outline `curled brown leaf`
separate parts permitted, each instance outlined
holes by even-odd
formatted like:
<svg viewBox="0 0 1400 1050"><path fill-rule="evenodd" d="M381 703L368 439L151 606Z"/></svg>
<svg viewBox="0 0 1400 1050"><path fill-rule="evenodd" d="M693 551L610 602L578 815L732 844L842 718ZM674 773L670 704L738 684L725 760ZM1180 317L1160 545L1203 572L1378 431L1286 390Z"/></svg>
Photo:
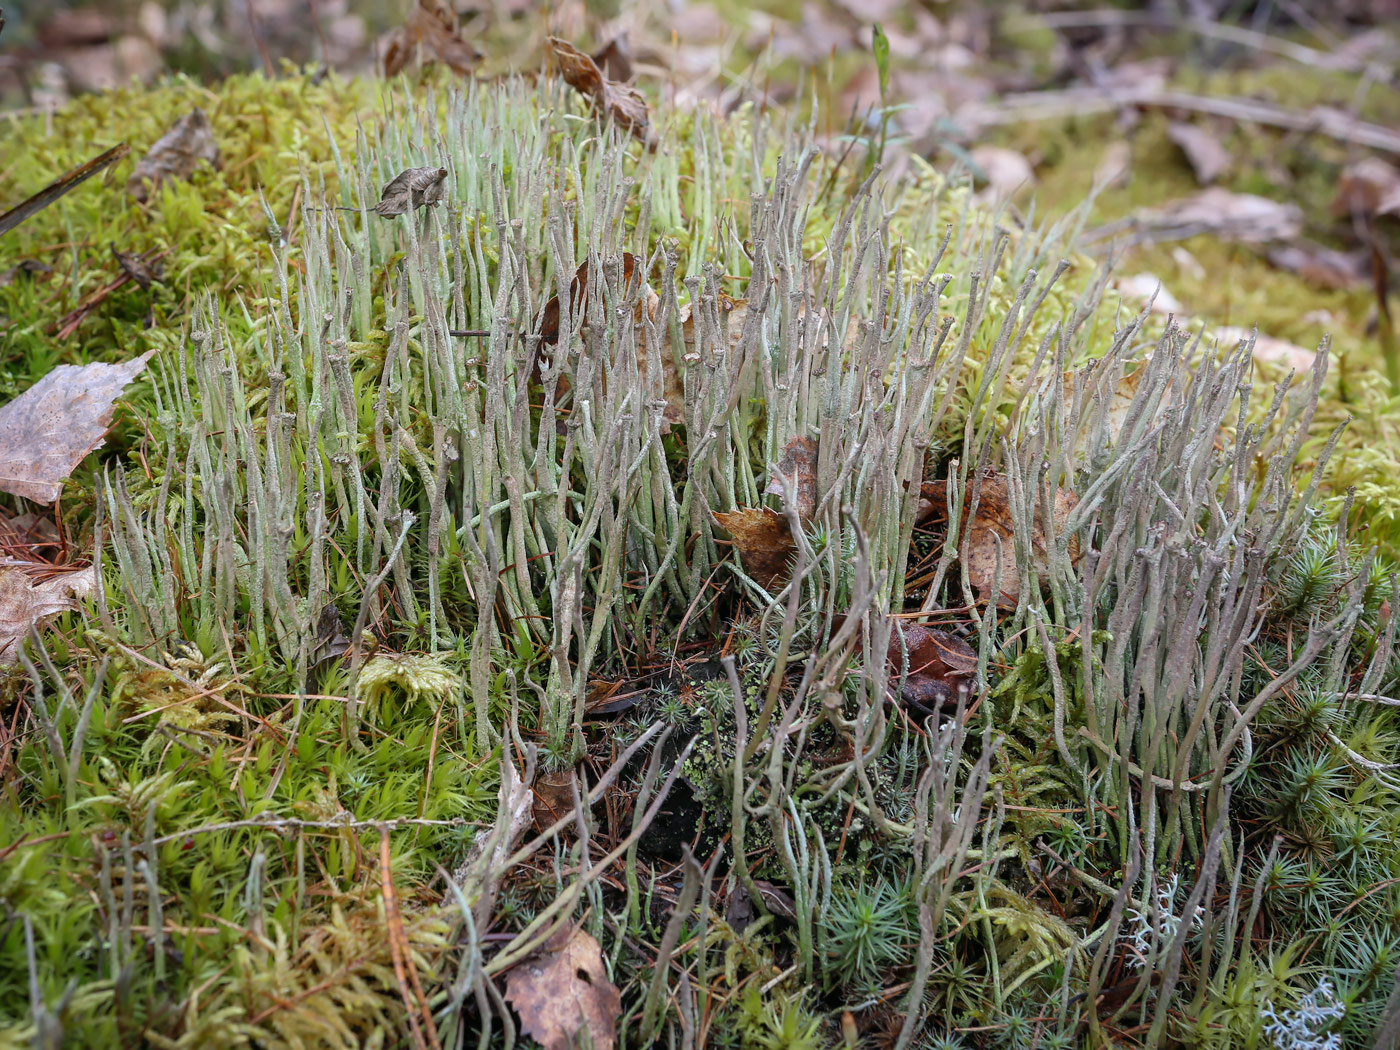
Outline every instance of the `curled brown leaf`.
<svg viewBox="0 0 1400 1050"><path fill-rule="evenodd" d="M381 198L373 210L382 217L392 217L444 200L446 195L445 181L449 171L445 168L421 167L406 169L383 187Z"/></svg>
<svg viewBox="0 0 1400 1050"><path fill-rule="evenodd" d="M404 25L393 30L384 42L384 75L391 77L413 64L424 66L440 63L461 74L469 74L483 56L473 45L462 36L455 12L440 0L418 0L406 17Z"/></svg>
<svg viewBox="0 0 1400 1050"><path fill-rule="evenodd" d="M127 183L127 191L138 201L146 201L152 192L168 179L188 180L201 165L218 166L220 154L209 119L202 109L197 107L173 124L170 130L157 141L139 163Z"/></svg>
<svg viewBox="0 0 1400 1050"><path fill-rule="evenodd" d="M792 557L796 551L796 544L786 517L768 508L740 508L732 512L713 513L716 523L731 535L734 546L739 552L745 572L756 582L767 590L772 590L775 583L786 578L790 573Z"/></svg>
<svg viewBox="0 0 1400 1050"><path fill-rule="evenodd" d="M553 57L565 81L572 87L590 100L595 111L603 118L611 117L616 123L650 148L654 145L650 131L648 105L644 96L633 87L607 79L593 58L562 39L550 37L549 42Z"/></svg>

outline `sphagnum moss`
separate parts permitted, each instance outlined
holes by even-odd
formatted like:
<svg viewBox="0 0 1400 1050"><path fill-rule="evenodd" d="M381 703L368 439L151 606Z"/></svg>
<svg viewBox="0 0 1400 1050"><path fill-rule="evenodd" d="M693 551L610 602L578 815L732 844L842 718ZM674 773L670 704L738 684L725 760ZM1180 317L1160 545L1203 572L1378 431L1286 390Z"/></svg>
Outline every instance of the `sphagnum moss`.
<svg viewBox="0 0 1400 1050"><path fill-rule="evenodd" d="M1325 364L1277 398L1252 390L1249 348L1214 350L1098 303L1101 278L1050 235L1005 229L930 171L839 199L819 196L829 160L744 113L732 120L666 115L654 155L599 125L553 83L385 88L234 79L207 102L217 130L263 106L262 131L228 135L224 167L138 214L111 189L71 200L26 233L25 251L87 223L104 237L179 222L201 232L170 259L193 293L167 289L153 329L121 328L121 302L79 330L165 351L134 402L142 428L115 443L67 509L74 533L90 535L105 586L96 602L32 645L10 686L0 876L0 1039L49 1045L288 1046L432 1045L504 1044L515 1024L501 997L503 976L567 922L586 925L622 992L625 1045L824 1046L854 1029L905 1046L1079 1039L1095 1047L1132 1030L1148 1045L1253 1046L1319 996L1319 967L1334 967L1342 1038L1364 1046L1390 991L1381 971L1395 940L1393 824L1393 583L1342 524L1326 527L1295 464L1311 439ZM895 613L954 609L980 660L969 689L923 726L890 699L913 669L864 655L899 651ZM962 507L981 501L990 469L1006 476L1010 608L981 604L959 554ZM765 589L744 572L709 515L768 499L792 529L791 573ZM670 865L641 836L688 793L720 849ZM921 481L947 478L948 514L917 601L904 592ZM389 221L371 213L381 187L406 167L448 168L446 201ZM816 504L805 523L788 497L764 495L792 438L816 439ZM596 688L666 682L661 721L600 725ZM53 305L0 288L20 340L10 367L33 365ZM867 922L845 908L876 871L900 872L902 923ZM150 137L192 101L189 84L151 95ZM1060 488L1080 498L1053 536L1041 528ZM1140 371L1122 417L1102 407L1133 367ZM116 128L111 112L78 108L56 119ZM559 339L542 339L537 317L558 294ZM1278 872L1313 887L1293 902L1276 894ZM1334 881L1308 883L1308 864L1336 858ZM666 369L681 377L684 403L667 403ZM550 805L531 799L536 774L549 773ZM325 122L287 118L287 110L320 105ZM1291 557L1307 540L1321 563Z"/></svg>

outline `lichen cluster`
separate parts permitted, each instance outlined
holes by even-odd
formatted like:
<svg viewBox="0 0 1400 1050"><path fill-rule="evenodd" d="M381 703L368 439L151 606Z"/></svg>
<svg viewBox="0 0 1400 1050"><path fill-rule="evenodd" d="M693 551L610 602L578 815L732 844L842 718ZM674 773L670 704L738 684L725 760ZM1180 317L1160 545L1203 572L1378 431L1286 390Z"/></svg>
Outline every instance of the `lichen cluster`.
<svg viewBox="0 0 1400 1050"><path fill-rule="evenodd" d="M107 449L68 489L64 521L98 564L102 594L45 634L4 679L0 872L0 1042L93 1045L328 1047L426 1045L425 1013L440 1045L505 1045L515 1030L502 981L568 923L595 937L622 1000L619 1043L739 1047L1144 1045L1259 1047L1284 1030L1368 1046L1386 1003L1399 938L1394 637L1392 567L1320 505L1325 363L1279 392L1255 383L1249 346L1216 348L1103 297L1104 276L1064 242L1069 226L1022 230L927 168L895 184L862 180L761 116L664 115L655 153L615 132L553 83L370 85L242 78L214 92L176 83L145 96L133 125L110 98L11 134L30 180L109 128L153 139L198 96L222 139L223 167L134 206L115 185L72 195L5 250L4 265L53 243L169 248L165 285L112 298L60 352L96 356L162 350ZM975 670L931 718L904 704L906 620L931 616L972 648ZM45 284L0 287L12 386L54 357ZM712 515L765 506L788 525L791 558L761 582ZM382 187L407 167L446 168L442 202L385 219L373 211ZM968 570L969 530L995 490L1007 525L990 592ZM810 507L775 468L795 438L813 442ZM53 286L68 304L102 281L79 248ZM920 511L925 482L937 481L940 514Z"/></svg>

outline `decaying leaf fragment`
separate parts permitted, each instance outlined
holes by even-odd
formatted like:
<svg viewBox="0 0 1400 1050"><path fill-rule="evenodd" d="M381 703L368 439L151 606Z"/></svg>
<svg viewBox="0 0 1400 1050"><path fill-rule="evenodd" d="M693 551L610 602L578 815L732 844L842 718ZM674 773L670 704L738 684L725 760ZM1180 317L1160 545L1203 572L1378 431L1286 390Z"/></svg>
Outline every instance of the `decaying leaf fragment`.
<svg viewBox="0 0 1400 1050"><path fill-rule="evenodd" d="M220 155L208 117L201 108L196 107L173 125L170 130L157 141L137 165L127 184L127 190L136 200L144 202L161 183L170 178L189 179L202 163L217 167Z"/></svg>
<svg viewBox="0 0 1400 1050"><path fill-rule="evenodd" d="M969 581L981 600L990 600L995 583L999 547L1001 562L1001 592L997 597L998 607L1014 609L1018 603L1020 575L1016 561L1013 519L1009 507L1009 493L1006 475L988 472L982 479L975 517L968 519L974 482L970 479L964 495L964 522L958 545L960 556L967 568ZM940 514L946 514L947 482L937 481L922 485L919 516L921 521L933 520ZM1043 513L1037 499L1032 531L1032 555L1035 565L1043 572L1046 566L1047 542ZM1072 492L1057 488L1053 498L1052 516L1054 533L1062 532L1078 499ZM1077 545L1071 542L1070 552L1073 559L1078 557Z"/></svg>
<svg viewBox="0 0 1400 1050"><path fill-rule="evenodd" d="M892 676L899 675L905 651L908 659L908 669L900 690L901 698L906 705L926 714L932 714L942 705L955 701L958 689L976 675L978 661L977 654L967 642L950 632L917 624L906 624L897 620L896 631L892 631L887 653L887 666Z"/></svg>
<svg viewBox="0 0 1400 1050"><path fill-rule="evenodd" d="M1181 150L1192 168L1198 183L1204 186L1212 183L1229 168L1232 159L1230 153L1210 131L1198 125L1186 122L1171 122L1168 128L1168 136Z"/></svg>
<svg viewBox="0 0 1400 1050"><path fill-rule="evenodd" d="M809 522L815 513L818 500L816 472L817 458L817 444L812 438L800 436L790 440L784 448L782 456L774 468L771 479L764 493L783 497L785 489L785 480L794 487L796 495L796 508L799 519L804 523Z"/></svg>
<svg viewBox="0 0 1400 1050"><path fill-rule="evenodd" d="M60 494L63 482L91 450L100 446L113 419L115 400L137 374L141 373L154 351L116 365L93 363L85 366L59 365L13 401L0 408L0 490L42 503L52 503Z"/></svg>
<svg viewBox="0 0 1400 1050"><path fill-rule="evenodd" d="M732 512L714 513L713 518L720 527L730 534L735 548L739 551L745 572L756 582L767 590L772 590L773 584L789 575L792 557L796 551L796 544L786 516L766 508L740 508Z"/></svg>
<svg viewBox="0 0 1400 1050"><path fill-rule="evenodd" d="M650 148L653 144L649 123L648 105L644 96L635 89L605 77L593 58L561 39L550 37L549 42L553 56L565 81L590 100L596 112L604 118L611 117L616 123Z"/></svg>
<svg viewBox="0 0 1400 1050"><path fill-rule="evenodd" d="M93 592L97 584L95 570L90 567L77 571L67 572L39 581L19 568L0 568L0 664L14 664L18 658L18 648L31 629L56 615L77 608L77 600Z"/></svg>
<svg viewBox="0 0 1400 1050"><path fill-rule="evenodd" d="M446 196L445 182L449 170L430 166L406 169L384 186L380 200L373 210L382 217L394 217L443 200Z"/></svg>
<svg viewBox="0 0 1400 1050"><path fill-rule="evenodd" d="M404 25L393 30L385 41L384 56L384 74L389 77L395 76L413 62L425 67L439 61L461 75L470 73L483 55L461 35L455 12L442 0L418 0L406 17Z"/></svg>
<svg viewBox="0 0 1400 1050"><path fill-rule="evenodd" d="M522 1031L537 1041L546 1050L568 1050L579 1045L590 1045L596 1050L610 1050L614 1046L617 1022L622 1008L618 987L608 979L598 942L580 927L562 929L551 938L539 954L513 967L508 974L505 998L520 1016Z"/></svg>

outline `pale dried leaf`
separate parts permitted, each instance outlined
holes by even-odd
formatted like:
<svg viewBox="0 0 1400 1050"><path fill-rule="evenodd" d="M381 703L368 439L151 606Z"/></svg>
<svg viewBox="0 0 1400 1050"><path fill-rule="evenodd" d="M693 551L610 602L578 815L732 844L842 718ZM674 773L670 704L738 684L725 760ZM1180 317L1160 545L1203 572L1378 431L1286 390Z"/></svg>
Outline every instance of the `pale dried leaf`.
<svg viewBox="0 0 1400 1050"><path fill-rule="evenodd" d="M85 366L59 365L13 401L0 408L0 490L42 503L51 503L60 495L64 481L89 452L100 446L111 423L116 399L156 351L152 350L138 358L114 365L94 363Z"/></svg>
<svg viewBox="0 0 1400 1050"><path fill-rule="evenodd" d="M1181 303L1167 290L1156 276L1150 273L1140 273L1114 278L1112 283L1122 297L1143 304L1150 303L1149 312L1156 314L1171 314L1179 317L1183 315L1184 309Z"/></svg>
<svg viewBox="0 0 1400 1050"><path fill-rule="evenodd" d="M63 573L39 582L22 570L14 568L0 568L0 664L14 664L18 658L18 647L32 628L61 613L77 609L77 599L90 595L97 586L95 569L89 567L83 570Z"/></svg>
<svg viewBox="0 0 1400 1050"><path fill-rule="evenodd" d="M1172 122L1168 128L1168 136L1182 151L1190 165L1199 184L1207 185L1217 180L1231 165L1231 157L1228 151L1210 131L1198 125L1185 122Z"/></svg>
<svg viewBox="0 0 1400 1050"><path fill-rule="evenodd" d="M381 198L373 210L382 217L392 217L404 214L410 210L437 203L446 197L445 180L448 174L447 168L421 167L406 169L383 187Z"/></svg>
<svg viewBox="0 0 1400 1050"><path fill-rule="evenodd" d="M564 40L552 37L549 41L553 56L565 81L590 100L595 111L604 118L611 117L619 127L625 129L642 142L652 146L647 101L641 93L629 86L612 81L605 77L592 57L580 51Z"/></svg>
<svg viewBox="0 0 1400 1050"><path fill-rule="evenodd" d="M1002 200L1010 198L1023 188L1035 185L1034 169L1023 154L1007 148L981 144L970 151L970 156L980 175L985 178L987 186L983 193L986 198L993 200Z"/></svg>
<svg viewBox="0 0 1400 1050"><path fill-rule="evenodd" d="M614 1046L617 1023L621 1013L620 991L608 978L598 942L580 927L556 933L539 954L513 967L507 975L506 999L520 1016L522 1032L537 1041L546 1050L568 1050L581 1045L591 1045L594 1050L610 1050Z"/></svg>
<svg viewBox="0 0 1400 1050"><path fill-rule="evenodd" d="M1232 326L1222 326L1214 329L1213 335L1223 345L1236 345L1254 338L1253 356L1257 361L1281 365L1291 370L1301 373L1311 369L1315 361L1316 352L1285 340L1258 334L1246 329Z"/></svg>
<svg viewBox="0 0 1400 1050"><path fill-rule="evenodd" d="M1112 142L1105 148L1093 175L1093 186L1102 189L1114 189L1122 187L1130 180L1132 173L1132 153L1130 143L1120 139Z"/></svg>
<svg viewBox="0 0 1400 1050"><path fill-rule="evenodd" d="M1208 233L1224 239L1248 242L1295 239L1302 231L1302 212L1298 206L1279 202L1259 196L1212 187L1187 198L1179 199L1142 214L1139 218L1143 225L1179 236Z"/></svg>
<svg viewBox="0 0 1400 1050"><path fill-rule="evenodd" d="M127 191L139 201L146 201L154 190L167 179L189 179L202 164L218 167L219 151L208 117L201 108L195 108L175 123L167 133L160 138L138 164L127 182Z"/></svg>
<svg viewBox="0 0 1400 1050"><path fill-rule="evenodd" d="M1296 274L1316 287L1330 289L1345 289L1362 285L1370 276L1369 260L1365 250L1349 253L1329 248L1311 241L1300 241L1272 248L1267 254L1268 262L1277 268Z"/></svg>
<svg viewBox="0 0 1400 1050"><path fill-rule="evenodd" d="M1374 216L1400 212L1400 169L1380 158L1368 157L1344 168L1338 180L1337 191L1332 207L1334 214L1341 216L1359 215Z"/></svg>

